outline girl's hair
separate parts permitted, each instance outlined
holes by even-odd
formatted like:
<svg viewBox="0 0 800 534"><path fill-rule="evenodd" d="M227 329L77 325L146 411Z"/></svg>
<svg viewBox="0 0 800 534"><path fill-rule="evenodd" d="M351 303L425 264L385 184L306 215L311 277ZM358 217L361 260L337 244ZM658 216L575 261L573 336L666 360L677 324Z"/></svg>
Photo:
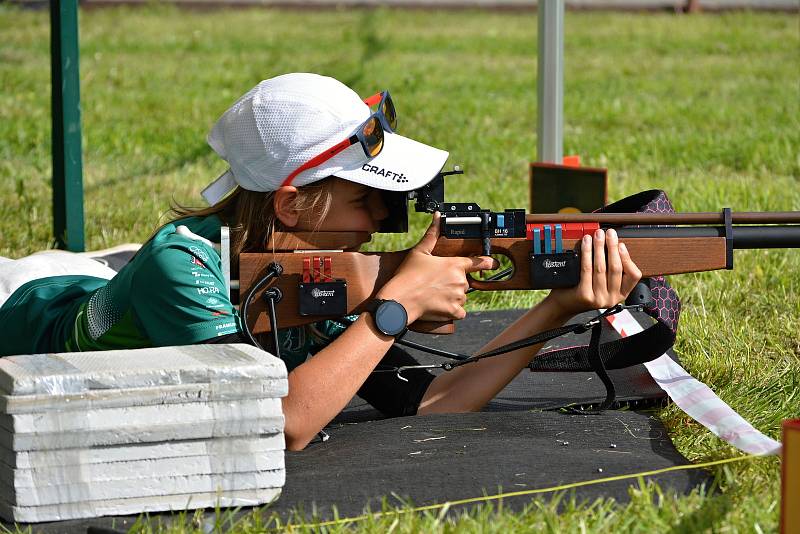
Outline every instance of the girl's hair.
<svg viewBox="0 0 800 534"><path fill-rule="evenodd" d="M241 252L250 252L267 251L273 232L286 230L275 214L273 198L274 192L256 192L237 187L231 194L213 206L202 208L182 206L174 201L167 216L171 222L190 217L200 217L216 215L220 218L223 224L230 227L230 236L231 268L234 273L238 273L238 257ZM333 176L299 188L294 208L309 214L319 224L327 214L331 204Z"/></svg>

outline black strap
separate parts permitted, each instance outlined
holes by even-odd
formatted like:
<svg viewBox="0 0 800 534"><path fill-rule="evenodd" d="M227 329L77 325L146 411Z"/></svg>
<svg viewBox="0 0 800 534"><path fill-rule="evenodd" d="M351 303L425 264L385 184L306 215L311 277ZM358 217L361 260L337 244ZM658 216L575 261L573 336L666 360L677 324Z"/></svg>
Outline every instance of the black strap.
<svg viewBox="0 0 800 534"><path fill-rule="evenodd" d="M600 353L602 349L604 353L608 344L604 344L601 350L600 337L602 326L599 324L592 329L589 347L589 359L592 366L592 370L599 376L606 389L606 398L595 413L598 413L610 408L616 397L615 388L604 364L603 359ZM585 410L584 413L590 413Z"/></svg>
<svg viewBox="0 0 800 534"><path fill-rule="evenodd" d="M527 338L510 343L489 351L469 357L464 355L443 351L400 339L397 343L441 356L448 357L457 361L425 365L409 365L397 367L379 365L373 373L394 372L402 380L406 380L402 373L414 369L430 369L439 368L448 371L457 367L548 341L569 333L581 333L591 330L590 345L581 348L580 354L586 358L586 367L580 370L594 371L600 378L606 389L606 397L597 410L578 410L582 414L597 414L611 407L615 400L616 394L613 382L607 371L607 361L616 368L633 365L653 359L662 353L647 351L638 351L634 362L629 349L630 343L619 343L621 340L600 344L602 320L625 309L621 304L607 310L585 323L572 324L538 333ZM574 363L568 365L574 368Z"/></svg>
<svg viewBox="0 0 800 534"><path fill-rule="evenodd" d="M634 335L600 344L599 357L606 369L612 370L625 368L650 361L665 353L672 345L674 341L674 333L662 322L657 322L641 332ZM556 350L542 354L532 360L528 367L532 371L555 372L574 371L595 371L595 366L590 359L591 342L589 346L582 346Z"/></svg>

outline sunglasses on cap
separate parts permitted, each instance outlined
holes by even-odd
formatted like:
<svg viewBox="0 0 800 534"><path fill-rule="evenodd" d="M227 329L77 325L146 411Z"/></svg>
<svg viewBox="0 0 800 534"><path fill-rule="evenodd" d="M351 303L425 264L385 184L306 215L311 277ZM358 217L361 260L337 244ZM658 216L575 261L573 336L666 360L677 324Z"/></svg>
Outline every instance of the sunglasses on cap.
<svg viewBox="0 0 800 534"><path fill-rule="evenodd" d="M367 157L376 157L382 150L384 143L384 131L394 132L397 124L396 110L390 95L388 91L383 91L365 99L364 103L371 108L377 104L377 110L372 113L369 118L358 127L353 135L316 156L312 158L289 174L281 186L291 185L294 178L302 172L320 165L356 143L360 143Z"/></svg>

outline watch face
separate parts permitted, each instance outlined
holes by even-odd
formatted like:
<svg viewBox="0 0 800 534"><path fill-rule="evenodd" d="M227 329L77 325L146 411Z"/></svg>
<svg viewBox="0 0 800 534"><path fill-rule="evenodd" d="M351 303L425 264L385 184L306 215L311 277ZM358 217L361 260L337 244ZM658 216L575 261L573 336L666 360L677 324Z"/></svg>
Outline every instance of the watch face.
<svg viewBox="0 0 800 534"><path fill-rule="evenodd" d="M402 332L407 327L407 314L405 308L397 302L389 300L380 304L375 312L375 322L379 329L386 334L394 336Z"/></svg>

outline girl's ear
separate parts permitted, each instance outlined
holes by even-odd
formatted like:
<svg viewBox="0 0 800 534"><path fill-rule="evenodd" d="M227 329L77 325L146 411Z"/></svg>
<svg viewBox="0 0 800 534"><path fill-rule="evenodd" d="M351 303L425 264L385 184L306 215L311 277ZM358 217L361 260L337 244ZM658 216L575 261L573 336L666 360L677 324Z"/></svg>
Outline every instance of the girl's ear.
<svg viewBox="0 0 800 534"><path fill-rule="evenodd" d="M296 187L292 186L283 186L276 190L273 197L275 214L284 226L291 229L297 225L299 217L299 211L297 208L297 201L298 191Z"/></svg>

